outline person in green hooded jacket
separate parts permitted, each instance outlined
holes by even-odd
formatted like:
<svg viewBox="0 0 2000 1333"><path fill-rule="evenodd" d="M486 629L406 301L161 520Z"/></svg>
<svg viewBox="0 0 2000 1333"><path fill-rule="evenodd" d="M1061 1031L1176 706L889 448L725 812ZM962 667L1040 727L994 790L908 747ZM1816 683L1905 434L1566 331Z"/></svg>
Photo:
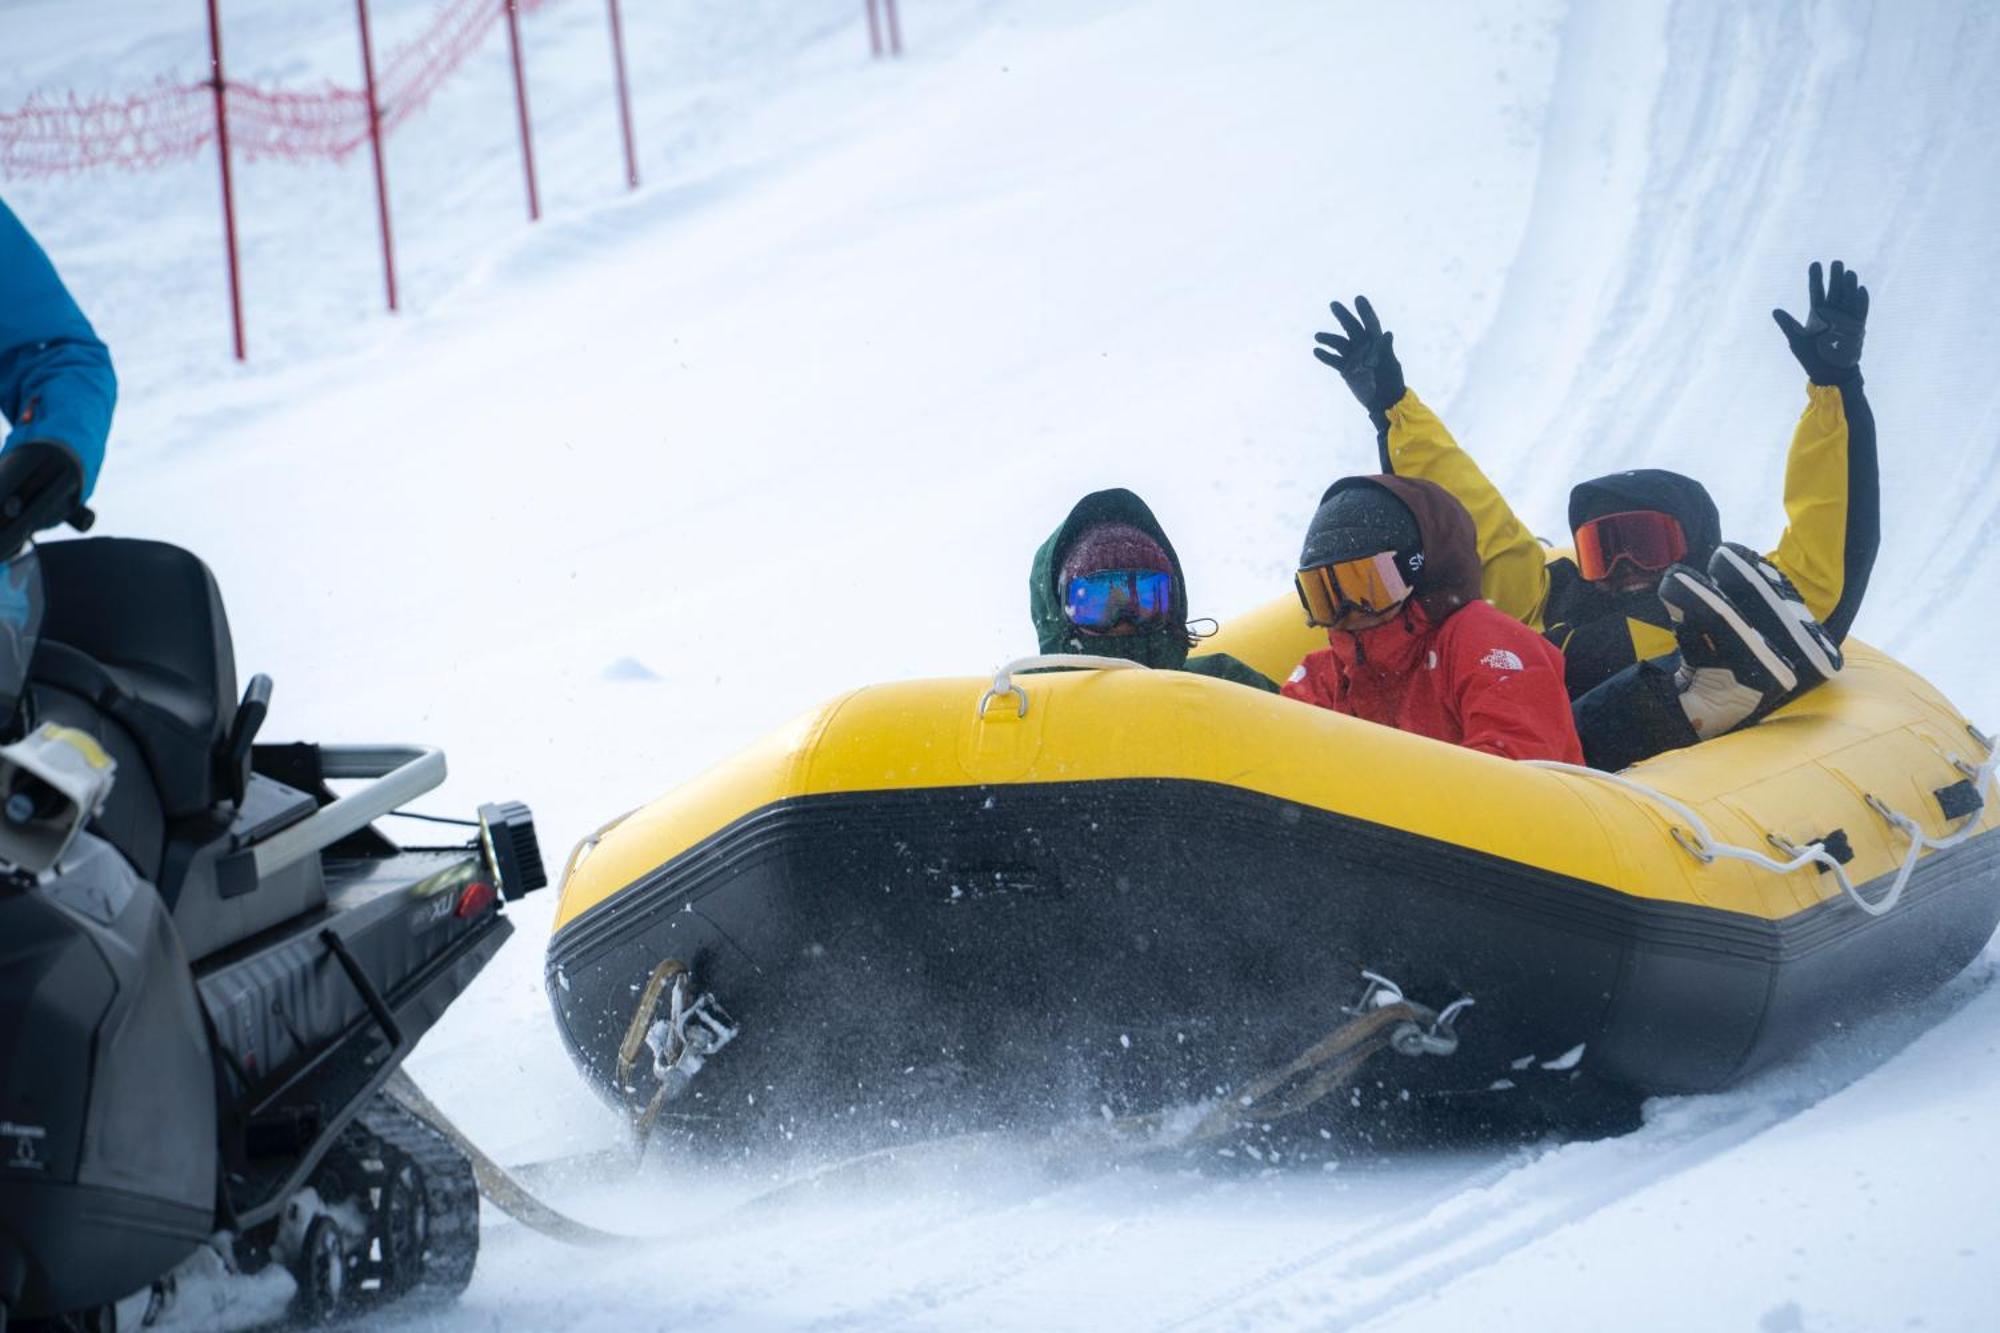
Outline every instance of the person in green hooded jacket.
<svg viewBox="0 0 2000 1333"><path fill-rule="evenodd" d="M1276 684L1237 658L1218 652L1189 657L1196 640L1188 628L1188 601L1181 563L1151 509L1132 491L1117 488L1087 494L1035 553L1031 571L1031 615L1043 654L1083 654L1127 659L1151 668L1190 671L1275 693Z"/></svg>

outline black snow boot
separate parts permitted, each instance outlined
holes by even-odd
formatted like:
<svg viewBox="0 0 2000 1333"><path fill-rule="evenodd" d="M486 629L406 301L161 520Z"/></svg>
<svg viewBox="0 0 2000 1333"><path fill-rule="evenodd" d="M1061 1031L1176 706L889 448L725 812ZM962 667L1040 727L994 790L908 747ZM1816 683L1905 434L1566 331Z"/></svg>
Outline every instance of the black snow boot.
<svg viewBox="0 0 2000 1333"><path fill-rule="evenodd" d="M1673 621L1682 661L1674 679L1682 708L1698 738L1705 740L1722 735L1768 713L1795 693L1799 674L1707 576L1685 566L1674 565L1660 583L1659 595Z"/></svg>
<svg viewBox="0 0 2000 1333"><path fill-rule="evenodd" d="M1724 543L1712 554L1708 567L1710 577L1723 594L1790 664L1800 680L1793 697L1818 686L1839 672L1843 664L1841 652L1821 625L1814 619L1792 582L1769 561L1751 549L1735 543Z"/></svg>

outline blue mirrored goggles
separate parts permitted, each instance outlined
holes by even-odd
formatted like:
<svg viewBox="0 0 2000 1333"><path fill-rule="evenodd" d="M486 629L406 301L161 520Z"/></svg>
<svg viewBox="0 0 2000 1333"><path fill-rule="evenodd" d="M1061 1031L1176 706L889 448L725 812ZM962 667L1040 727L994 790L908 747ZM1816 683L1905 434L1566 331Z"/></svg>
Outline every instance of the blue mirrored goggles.
<svg viewBox="0 0 2000 1333"><path fill-rule="evenodd" d="M1169 572L1144 570L1102 570L1070 579L1065 589L1064 612L1070 622L1087 633L1107 633L1123 619L1142 627L1167 620L1171 613L1173 577Z"/></svg>

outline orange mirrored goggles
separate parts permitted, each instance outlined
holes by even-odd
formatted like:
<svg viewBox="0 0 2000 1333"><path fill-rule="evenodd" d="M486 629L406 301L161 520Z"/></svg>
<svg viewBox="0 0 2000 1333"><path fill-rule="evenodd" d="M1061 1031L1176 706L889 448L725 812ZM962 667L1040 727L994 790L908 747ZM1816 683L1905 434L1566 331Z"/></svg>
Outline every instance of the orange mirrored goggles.
<svg viewBox="0 0 2000 1333"><path fill-rule="evenodd" d="M1582 524L1574 532L1577 565L1584 579L1594 582L1609 578L1621 563L1649 573L1663 571L1687 555L1688 545L1681 524L1670 515L1656 511L1645 510L1608 514Z"/></svg>
<svg viewBox="0 0 2000 1333"><path fill-rule="evenodd" d="M1333 628L1352 615L1382 613L1403 604L1412 590L1401 574L1394 552L1384 552L1368 557L1311 568L1295 573L1295 585L1311 626Z"/></svg>

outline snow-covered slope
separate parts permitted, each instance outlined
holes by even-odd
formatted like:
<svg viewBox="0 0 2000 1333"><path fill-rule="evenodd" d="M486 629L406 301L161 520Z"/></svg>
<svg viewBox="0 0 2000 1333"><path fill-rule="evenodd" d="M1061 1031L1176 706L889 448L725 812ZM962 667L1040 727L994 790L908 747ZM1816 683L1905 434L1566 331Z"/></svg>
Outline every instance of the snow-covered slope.
<svg viewBox="0 0 2000 1333"><path fill-rule="evenodd" d="M127 391L99 499L106 529L185 541L211 560L230 598L242 663L278 678L274 733L443 743L455 772L436 809L512 794L535 804L551 851L847 684L988 667L1029 642L1023 581L1030 552L1083 489L1127 483L1153 502L1189 564L1197 613L1224 615L1283 590L1301 525L1328 478L1374 466L1366 419L1308 351L1328 298L1367 291L1390 321L1411 379L1545 532L1575 477L1645 461L1703 475L1739 535L1775 537L1783 450L1804 393L1768 309L1800 307L1808 259L1846 258L1875 293L1866 366L1882 439L1886 538L1860 634L1908 657L1992 727L2000 686L1984 662L2000 415L1981 281L2000 264L2000 182L1985 91L2000 74L2000 26L1982 6L1935 3L1228 5L1186 0L902 0L909 59L875 66L850 0L627 3L646 190L621 193L601 6L566 0L528 23L548 219L523 223L502 44L493 41L390 146L409 312L381 316L365 162L243 171L252 366L229 366L211 165L5 187L115 347ZM1988 958L1942 998L1725 1097L1658 1103L1645 1129L1615 1143L1198 1178L1120 1176L1050 1189L1007 1167L789 1211L705 1246L702 1230L762 1181L675 1170L576 1201L626 1226L687 1237L643 1256L576 1258L502 1224L453 1326L1471 1325L1981 1326L1993 1312L1971 1275L2000 1252L1992 1155L1982 1136L1997 1013ZM616 1132L557 1049L539 986L546 898L516 915L523 934L417 1055L415 1072L485 1143L516 1161L602 1145ZM0 0L0 106L43 86L114 90L201 72L201 29L141 0ZM232 72L299 84L354 75L344 9L229 0ZM423 25L430 0L375 0L384 47Z"/></svg>
<svg viewBox="0 0 2000 1333"><path fill-rule="evenodd" d="M2000 267L2000 158L1986 86L2000 63L2000 22L1986 6L1921 0L1917 3L1574 5L1562 28L1562 51L1545 116L1532 216L1505 270L1505 296L1468 360L1466 388L1449 406L1467 444L1506 456L1499 476L1519 506L1559 532L1568 485L1578 476L1634 465L1671 466L1705 478L1717 494L1727 529L1767 543L1779 532L1783 448L1799 398L1799 379L1764 311L1803 308L1805 262L1840 257L1858 268L1875 297L1864 364L1880 430L1884 524L1883 550L1857 632L1910 658L1976 716L2000 713L2000 681L1985 655L1987 590L2000 572L1993 541L2000 532L2000 387L1982 369L1993 347L1980 296L1981 276Z"/></svg>

